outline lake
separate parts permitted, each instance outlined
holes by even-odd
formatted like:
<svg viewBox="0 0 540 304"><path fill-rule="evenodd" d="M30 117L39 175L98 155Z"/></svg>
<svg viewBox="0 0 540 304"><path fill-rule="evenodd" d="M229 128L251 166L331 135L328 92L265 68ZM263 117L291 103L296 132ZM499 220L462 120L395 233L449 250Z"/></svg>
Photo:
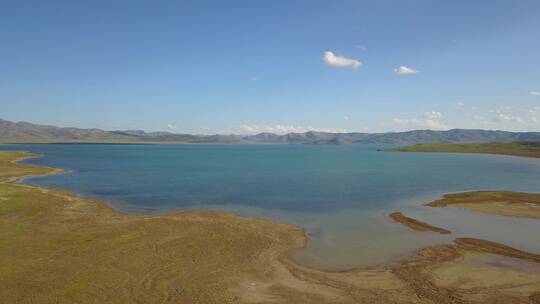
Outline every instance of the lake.
<svg viewBox="0 0 540 304"><path fill-rule="evenodd" d="M530 231L540 231L540 221L481 214L452 208L431 208L420 206L446 193L485 189L540 192L540 159L488 155L380 152L381 145L350 145L344 146L316 145L92 145L7 145L1 149L22 150L45 154L42 158L33 159L26 162L68 169L68 173L27 179L23 182L72 191L84 196L104 199L117 211L140 214L158 214L172 211L205 209L231 211L241 215L271 219L298 225L304 228L309 238L308 246L294 255L294 259L303 264L324 269L340 270L392 262L426 245L452 242L455 237L464 236L479 237L540 253L540 234ZM395 211L402 211L407 215L453 231L451 235L415 232L390 221L386 215Z"/></svg>

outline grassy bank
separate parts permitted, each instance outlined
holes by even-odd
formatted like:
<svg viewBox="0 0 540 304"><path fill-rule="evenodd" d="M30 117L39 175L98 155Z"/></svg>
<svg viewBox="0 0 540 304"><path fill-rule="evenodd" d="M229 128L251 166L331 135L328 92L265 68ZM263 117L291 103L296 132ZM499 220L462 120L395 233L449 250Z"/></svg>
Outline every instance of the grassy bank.
<svg viewBox="0 0 540 304"><path fill-rule="evenodd" d="M389 151L410 152L436 152L459 153L477 153L496 154L540 158L540 142L514 142L512 143L495 143L473 144L420 144L412 146L403 147L392 149Z"/></svg>
<svg viewBox="0 0 540 304"><path fill-rule="evenodd" d="M462 193L448 194L444 195L441 199L431 202L425 205L432 207L445 207L447 206L461 208L486 213L517 217L533 218L540 219L540 194L518 192L496 191L475 191Z"/></svg>
<svg viewBox="0 0 540 304"><path fill-rule="evenodd" d="M79 198L70 193L11 183L15 178L33 175L56 173L55 169L14 163L14 159L23 159L31 155L18 152L0 152L0 261L0 297L4 303L26 302L39 303L75 302L156 303L170 302L181 303L199 302L204 303L233 301L235 296L228 290L246 279L263 280L268 277L269 260L303 246L304 236L300 229L287 225L238 217L231 214L211 212L186 212L157 217L143 216L132 216L115 213L104 203Z"/></svg>

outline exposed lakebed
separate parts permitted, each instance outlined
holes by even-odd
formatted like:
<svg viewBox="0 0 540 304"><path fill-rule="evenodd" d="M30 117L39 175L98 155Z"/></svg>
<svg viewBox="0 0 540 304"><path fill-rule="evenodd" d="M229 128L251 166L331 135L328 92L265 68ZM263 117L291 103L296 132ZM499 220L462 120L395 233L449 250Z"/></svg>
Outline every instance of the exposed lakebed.
<svg viewBox="0 0 540 304"><path fill-rule="evenodd" d="M68 169L69 173L27 179L23 182L73 191L81 195L105 199L116 209L124 212L156 214L179 210L205 209L231 211L242 215L274 219L298 225L306 229L309 239L307 248L293 256L297 261L312 266L328 269L343 269L387 263L427 245L448 242L457 237L476 237L498 242L533 252L540 252L540 236L531 231L540 231L540 221L483 214L451 208L432 208L420 206L445 193L484 189L538 192L540 188L540 159L485 155L376 152L382 146L366 145L332 146L279 145L20 145L6 147L2 149L25 150L45 154L42 158L33 159L26 162ZM408 216L453 231L450 235L416 232L389 220L386 215L398 210Z"/></svg>

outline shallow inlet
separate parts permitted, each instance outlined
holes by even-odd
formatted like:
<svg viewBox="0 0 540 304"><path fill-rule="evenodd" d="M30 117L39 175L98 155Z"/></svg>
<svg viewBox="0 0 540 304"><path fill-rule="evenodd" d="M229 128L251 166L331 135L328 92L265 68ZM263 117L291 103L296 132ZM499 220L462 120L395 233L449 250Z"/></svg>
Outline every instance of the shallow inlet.
<svg viewBox="0 0 540 304"><path fill-rule="evenodd" d="M42 158L27 161L32 163L71 169L71 174L32 178L24 181L42 186L66 189L83 195L105 199L116 209L124 212L156 214L178 210L201 209L232 211L242 215L272 219L297 225L305 229L309 240L306 248L296 253L293 258L303 264L324 269L340 270L392 262L426 245L449 242L457 236L479 237L535 252L540 252L540 238L530 231L540 231L540 221L500 217L448 208L430 208L421 206L445 193L481 189L492 189L537 192L540 187L540 160L504 156L447 154L376 152L381 146L367 145L333 146L271 145L159 145L147 146L89 145L29 145L6 147L13 150L28 150L46 155ZM453 231L451 235L415 232L389 220L385 215L400 210L406 215Z"/></svg>
<svg viewBox="0 0 540 304"><path fill-rule="evenodd" d="M397 263L402 258L413 254L419 249L430 245L451 243L457 237L472 237L494 241L530 252L540 253L540 235L533 231L540 231L540 221L535 219L515 218L486 214L453 208L438 208L426 207L422 205L435 199L440 196L429 196L396 203L395 208L416 219L449 229L453 232L447 235L429 232L417 232L392 221L386 216L393 210L349 210L323 214L311 213L286 212L275 210L267 210L242 206L230 206L226 209L221 206L200 206L193 210L202 209L219 210L235 212L245 216L269 219L295 224L305 229L308 239L307 247L295 253L291 258L300 264L314 268L331 271L339 271Z"/></svg>

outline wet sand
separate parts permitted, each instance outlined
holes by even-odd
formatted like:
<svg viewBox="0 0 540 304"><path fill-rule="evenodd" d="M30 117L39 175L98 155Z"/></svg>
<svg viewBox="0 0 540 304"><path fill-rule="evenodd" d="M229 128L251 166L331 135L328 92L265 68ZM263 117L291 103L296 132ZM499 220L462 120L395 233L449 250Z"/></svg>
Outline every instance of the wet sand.
<svg viewBox="0 0 540 304"><path fill-rule="evenodd" d="M540 219L540 194L534 193L495 191L475 191L462 193L448 194L444 195L442 199L436 200L425 205L433 207L452 207L461 208L473 211L508 216L528 218Z"/></svg>
<svg viewBox="0 0 540 304"><path fill-rule="evenodd" d="M55 173L54 169L12 162L31 155L18 152L0 152L0 259L11 263L0 263L0 298L9 303L131 303L135 302L146 303L540 303L540 272L529 270L540 263L540 256L502 245L477 239L457 239L453 244L427 247L404 259L397 266L385 266L339 272L326 272L303 267L291 261L288 257L307 243L304 231L294 226L271 221L245 218L222 212L178 212L157 216L136 216L115 212L104 202L80 198L71 193L15 183L17 178L33 175ZM493 263L494 256L507 262Z"/></svg>

